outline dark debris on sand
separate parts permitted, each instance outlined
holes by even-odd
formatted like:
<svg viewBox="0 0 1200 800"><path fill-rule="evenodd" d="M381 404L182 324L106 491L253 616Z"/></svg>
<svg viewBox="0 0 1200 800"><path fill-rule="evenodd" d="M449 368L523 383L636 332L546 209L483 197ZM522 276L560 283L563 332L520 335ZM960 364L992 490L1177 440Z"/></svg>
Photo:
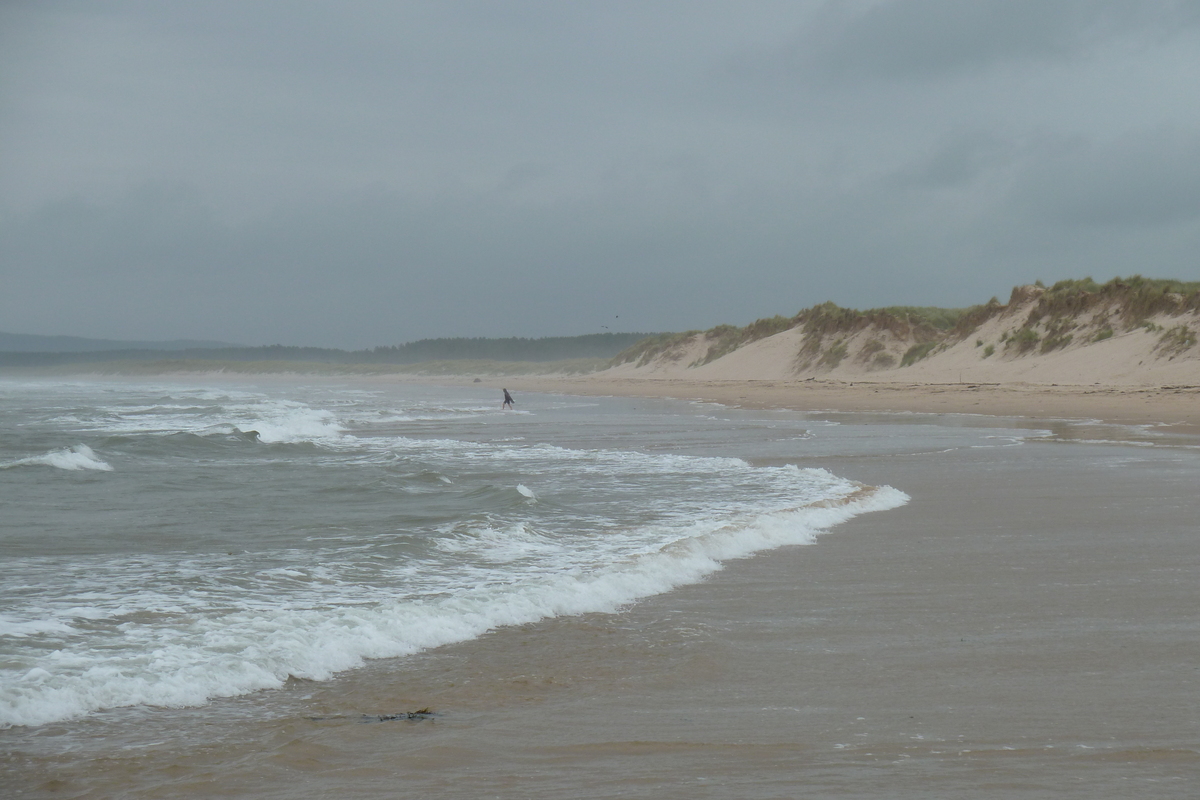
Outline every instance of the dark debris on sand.
<svg viewBox="0 0 1200 800"><path fill-rule="evenodd" d="M437 713L428 708L424 708L415 711L392 714L363 714L357 719L361 723L370 723L400 721L418 722L428 719L432 720L437 717ZM345 720L350 718L344 715L335 716L308 717L309 721L320 722L335 720Z"/></svg>

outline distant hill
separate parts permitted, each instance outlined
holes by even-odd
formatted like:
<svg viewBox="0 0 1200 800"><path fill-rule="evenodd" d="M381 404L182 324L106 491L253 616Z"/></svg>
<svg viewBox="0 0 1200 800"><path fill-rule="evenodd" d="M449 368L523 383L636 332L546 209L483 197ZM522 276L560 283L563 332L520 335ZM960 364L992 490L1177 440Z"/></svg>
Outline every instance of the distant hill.
<svg viewBox="0 0 1200 800"><path fill-rule="evenodd" d="M608 359L651 334L641 333L604 333L568 337L518 338L491 339L483 338L440 338L357 351L323 348L274 345L258 347L242 347L220 343L186 342L113 342L72 337L42 337L0 333L0 366L19 367L57 366L117 361L141 361L162 360L164 350L171 350L172 360L247 362L303 362L344 365L403 365L439 361L547 362L586 359Z"/></svg>
<svg viewBox="0 0 1200 800"><path fill-rule="evenodd" d="M48 336L8 333L0 332L0 352L43 353L58 353L136 350L173 351L192 349L226 348L239 346L226 342L194 340L148 341L130 341L99 339L69 336Z"/></svg>
<svg viewBox="0 0 1200 800"><path fill-rule="evenodd" d="M542 362L582 358L609 358L653 334L641 333L605 333L569 337L519 338L452 338L426 339L391 347L377 347L370 352L373 363L393 363L404 364L443 360L480 359L485 360Z"/></svg>

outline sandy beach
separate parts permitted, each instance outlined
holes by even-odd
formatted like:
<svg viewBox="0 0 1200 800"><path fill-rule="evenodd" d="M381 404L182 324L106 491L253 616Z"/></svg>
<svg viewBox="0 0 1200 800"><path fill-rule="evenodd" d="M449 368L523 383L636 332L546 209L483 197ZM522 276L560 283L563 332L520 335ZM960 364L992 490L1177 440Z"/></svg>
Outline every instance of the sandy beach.
<svg viewBox="0 0 1200 800"><path fill-rule="evenodd" d="M521 380L518 386L534 391L556 391L570 394L665 397L706 400L747 408L783 408L802 411L854 411L974 414L1041 419L1094 419L1133 425L1169 425L1187 433L1200 433L1200 385L1073 385L1014 383L907 383L892 381L814 379L802 381L751 380L705 380L682 378L606 378L585 376L574 378L541 377Z"/></svg>
<svg viewBox="0 0 1200 800"><path fill-rule="evenodd" d="M1062 440L1012 450L810 462L868 484L897 486L914 497L908 507L847 522L816 544L731 564L712 580L637 604L619 615L552 620L449 649L427 664L421 680L403 687L411 705L431 698L438 708L472 707L471 724L404 730L375 745L391 779L407 781L414 796L426 790L461 797L1081 797L1191 797L1200 784L1200 697L1196 681L1200 553L1195 537L1197 462L1190 450L1136 457L1115 441L1139 441L1138 425L1193 448L1200 428L1196 387L913 384L828 381L708 381L581 378L522 381L516 390L697 399L746 408L841 412L860 422L895 420L891 412L925 415L987 415L1052 426ZM1140 465L1132 472L1092 464L1098 445L1070 443L1098 436L1110 441L1104 458ZM371 735L355 735L353 747L330 734L347 757ZM354 678L350 694L373 691Z"/></svg>
<svg viewBox="0 0 1200 800"><path fill-rule="evenodd" d="M848 521L810 547L786 549L732 564L708 581L638 603L619 614L557 619L493 634L413 662L418 671L399 680L383 668L356 675L320 694L329 713L369 696L383 707L428 705L447 711L444 720L369 730L354 724L298 731L277 760L279 782L299 772L318 785L363 798L403 783L395 796L513 797L676 797L1187 798L1200 787L1200 639L1195 618L1200 550L1195 537L1197 461L1193 450L1071 443L1098 435L1096 425L1058 426L1065 439L1024 447L876 458L798 459L869 484L897 486L914 498L905 508ZM1113 420L1195 426L1194 394L1116 390L812 386L664 382L590 383L586 380L524 384L521 389L699 398L757 408L841 409L867 426L897 419L873 410ZM250 796L275 796L257 775L236 783ZM1122 438L1121 427L1104 426L1104 437Z"/></svg>
<svg viewBox="0 0 1200 800"><path fill-rule="evenodd" d="M849 521L815 544L731 564L712 580L637 604L619 615L555 620L446 650L402 690L411 704L432 697L440 709L470 708L469 721L368 733L360 729L316 734L326 750L296 749L293 766L320 770L360 761L359 747L378 754L380 782L405 781L411 797L427 791L457 797L684 797L1184 798L1194 796L1200 777L1200 704L1197 700L1196 573L1200 558L1194 535L1196 465L1175 474L1172 455L1146 457L1133 477L1108 467L1084 468L1074 446L1048 445L1017 458L977 450L945 458L845 459L821 464L864 481L900 486L914 497L906 508ZM367 688L373 677L345 689L390 700L396 684Z"/></svg>

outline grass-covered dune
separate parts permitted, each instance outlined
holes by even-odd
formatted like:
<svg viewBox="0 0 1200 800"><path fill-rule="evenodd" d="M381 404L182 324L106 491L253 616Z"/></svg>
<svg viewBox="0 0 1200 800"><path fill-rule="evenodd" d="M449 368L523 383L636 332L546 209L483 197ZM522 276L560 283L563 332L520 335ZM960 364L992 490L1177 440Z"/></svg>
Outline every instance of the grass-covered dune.
<svg viewBox="0 0 1200 800"><path fill-rule="evenodd" d="M744 327L721 325L708 330L656 335L643 339L614 357L613 366L630 368L700 369L767 339L790 338L785 373L795 375L839 370L880 371L910 366L969 341L979 350L975 358L1011 359L1083 346L1136 330L1154 335L1152 355L1171 359L1192 350L1200 330L1200 283L1136 276L1099 283L1090 278L1015 287L1007 304L993 298L986 303L964 308L894 306L861 311L826 302L801 311L791 317L777 316L758 320ZM782 357L778 346L773 356Z"/></svg>

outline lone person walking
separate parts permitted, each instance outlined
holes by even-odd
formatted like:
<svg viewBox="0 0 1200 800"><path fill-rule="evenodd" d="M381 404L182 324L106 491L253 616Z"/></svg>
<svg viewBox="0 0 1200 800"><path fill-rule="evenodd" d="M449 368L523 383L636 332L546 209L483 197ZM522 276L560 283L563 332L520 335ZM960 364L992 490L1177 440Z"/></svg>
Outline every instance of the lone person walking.
<svg viewBox="0 0 1200 800"><path fill-rule="evenodd" d="M506 388L503 389L504 400L502 405L502 409L512 409L514 402L512 397Z"/></svg>

